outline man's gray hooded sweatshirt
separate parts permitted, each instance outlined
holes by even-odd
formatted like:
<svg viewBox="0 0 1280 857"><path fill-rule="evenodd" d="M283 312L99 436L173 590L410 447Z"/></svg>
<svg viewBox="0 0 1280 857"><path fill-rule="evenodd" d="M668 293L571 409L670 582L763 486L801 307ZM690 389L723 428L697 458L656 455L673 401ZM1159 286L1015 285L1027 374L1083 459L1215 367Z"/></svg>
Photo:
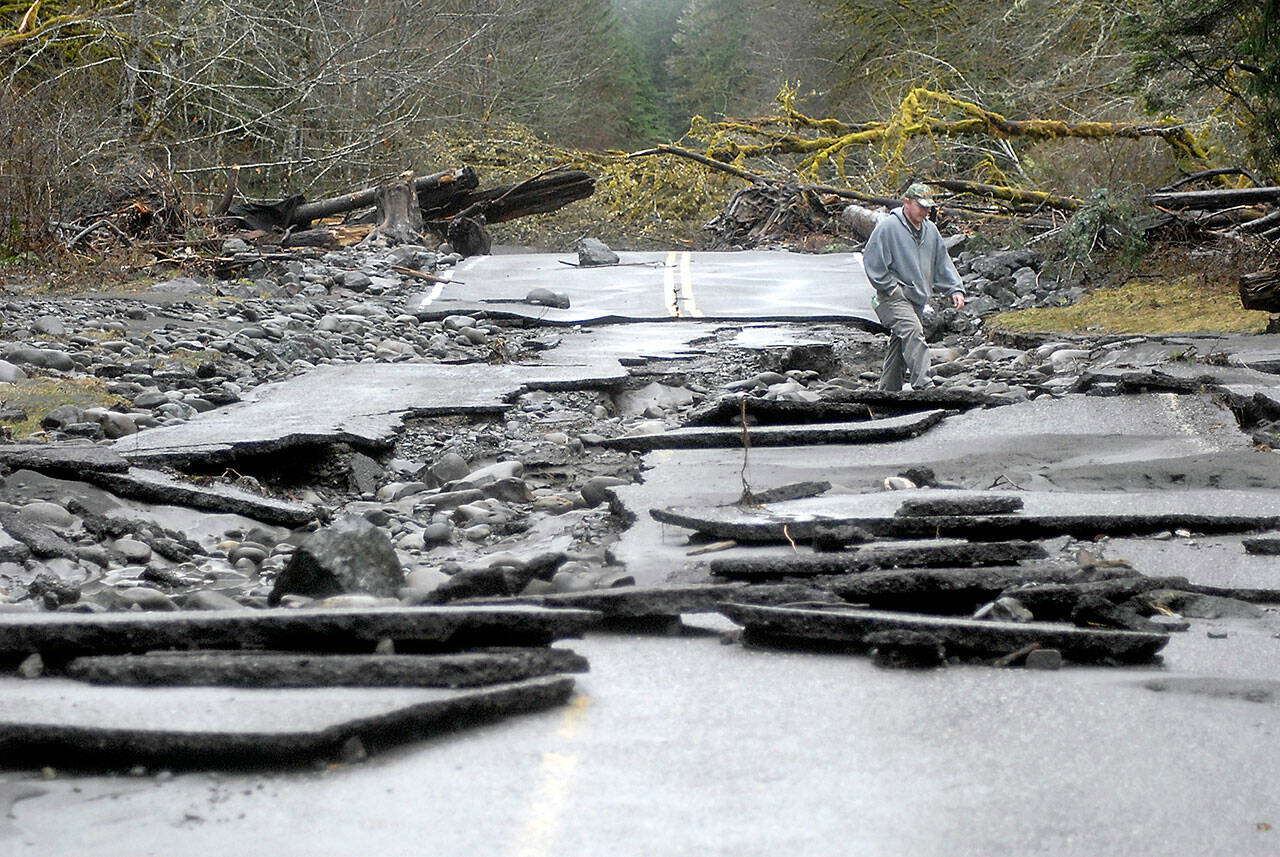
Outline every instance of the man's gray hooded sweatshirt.
<svg viewBox="0 0 1280 857"><path fill-rule="evenodd" d="M947 294L964 293L963 283L952 262L936 226L927 218L918 232L910 225L901 207L877 223L863 250L864 269L871 283L880 294L887 295L898 285L902 286L904 296L917 307L926 306L933 289L945 289Z"/></svg>

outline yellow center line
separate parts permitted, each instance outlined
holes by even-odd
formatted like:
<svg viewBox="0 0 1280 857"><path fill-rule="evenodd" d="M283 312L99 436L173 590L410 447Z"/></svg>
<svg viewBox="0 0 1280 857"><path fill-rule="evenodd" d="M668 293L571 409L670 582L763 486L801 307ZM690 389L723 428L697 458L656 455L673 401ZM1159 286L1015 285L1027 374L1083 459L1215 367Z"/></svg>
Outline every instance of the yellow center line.
<svg viewBox="0 0 1280 857"><path fill-rule="evenodd" d="M526 812L521 833L514 853L519 857L548 857L555 853L554 847L560 824L572 787L572 777L580 759L574 753L547 751L542 754L539 781ZM585 719L592 702L590 696L578 695L571 700L560 721L555 734L562 741L573 742Z"/></svg>
<svg viewBox="0 0 1280 857"><path fill-rule="evenodd" d="M664 304L669 315L673 317L678 317L680 313L675 285L675 269L677 256L676 252L672 251L667 254L666 263L664 267L664 279L663 290Z"/></svg>
<svg viewBox="0 0 1280 857"><path fill-rule="evenodd" d="M688 316L702 317L703 313L697 308L693 293L691 271L691 253L687 251L682 253L680 265L681 275L681 294L684 302L682 314Z"/></svg>

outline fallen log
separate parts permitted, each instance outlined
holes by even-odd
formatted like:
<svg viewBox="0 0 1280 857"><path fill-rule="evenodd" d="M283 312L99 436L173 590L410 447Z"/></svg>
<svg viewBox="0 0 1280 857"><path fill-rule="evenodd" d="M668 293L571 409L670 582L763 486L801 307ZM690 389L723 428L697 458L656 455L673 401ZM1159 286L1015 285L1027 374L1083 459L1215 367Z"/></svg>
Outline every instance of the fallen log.
<svg viewBox="0 0 1280 857"><path fill-rule="evenodd" d="M1041 207L1047 206L1063 211L1075 211L1085 206L1085 202L1077 198L1058 195L1040 191L1032 191L997 185L962 180L932 179L930 184L958 193L962 193L1010 202Z"/></svg>
<svg viewBox="0 0 1280 857"><path fill-rule="evenodd" d="M470 216L483 215L485 223L490 225L530 215L554 211L572 202L590 197L594 191L595 178L584 172L576 170L561 170L513 184L482 190L471 190L441 204L430 207L423 205L424 220L442 220L461 215Z"/></svg>
<svg viewBox="0 0 1280 857"><path fill-rule="evenodd" d="M299 204L292 213L286 225L302 225L317 219L374 205L381 187L371 187L329 199ZM478 186L479 180L475 171L470 165L439 172L418 178L413 182L421 206L424 199L431 205L437 205L439 196L450 197Z"/></svg>
<svg viewBox="0 0 1280 857"><path fill-rule="evenodd" d="M1268 186L1249 188L1170 192L1159 192L1148 194L1147 199L1151 204L1162 207L1180 209L1215 210L1237 206L1280 202L1280 187Z"/></svg>
<svg viewBox="0 0 1280 857"><path fill-rule="evenodd" d="M1271 312L1280 312L1280 270L1270 270L1241 275L1239 282L1239 291L1242 307L1249 310L1259 310Z"/></svg>

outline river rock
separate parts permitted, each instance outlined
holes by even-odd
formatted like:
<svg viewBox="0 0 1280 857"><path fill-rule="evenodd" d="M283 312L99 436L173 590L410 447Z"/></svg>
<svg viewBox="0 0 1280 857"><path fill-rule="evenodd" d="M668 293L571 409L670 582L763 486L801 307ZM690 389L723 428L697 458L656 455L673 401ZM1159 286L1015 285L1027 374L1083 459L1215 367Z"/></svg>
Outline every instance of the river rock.
<svg viewBox="0 0 1280 857"><path fill-rule="evenodd" d="M616 265L620 262L619 256L610 249L604 242L592 237L584 237L578 241L575 246L578 256L580 267L590 267Z"/></svg>
<svg viewBox="0 0 1280 857"><path fill-rule="evenodd" d="M311 535L298 546L289 562L277 580L269 598L271 604L276 604L284 594L299 594L319 598L348 593L361 593L393 598L404 583L403 571L387 533L359 516L348 516Z"/></svg>

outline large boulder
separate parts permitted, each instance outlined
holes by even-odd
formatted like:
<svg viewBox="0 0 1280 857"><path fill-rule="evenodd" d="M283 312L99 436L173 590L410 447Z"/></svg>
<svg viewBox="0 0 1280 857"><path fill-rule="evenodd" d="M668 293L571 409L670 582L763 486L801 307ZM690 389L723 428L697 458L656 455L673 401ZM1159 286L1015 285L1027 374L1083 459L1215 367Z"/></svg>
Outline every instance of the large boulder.
<svg viewBox="0 0 1280 857"><path fill-rule="evenodd" d="M295 551L289 563L277 579L269 600L274 605L286 594L298 594L319 598L348 593L359 593L392 598L404 584L403 570L387 533L362 517L352 516L343 518L307 538Z"/></svg>

